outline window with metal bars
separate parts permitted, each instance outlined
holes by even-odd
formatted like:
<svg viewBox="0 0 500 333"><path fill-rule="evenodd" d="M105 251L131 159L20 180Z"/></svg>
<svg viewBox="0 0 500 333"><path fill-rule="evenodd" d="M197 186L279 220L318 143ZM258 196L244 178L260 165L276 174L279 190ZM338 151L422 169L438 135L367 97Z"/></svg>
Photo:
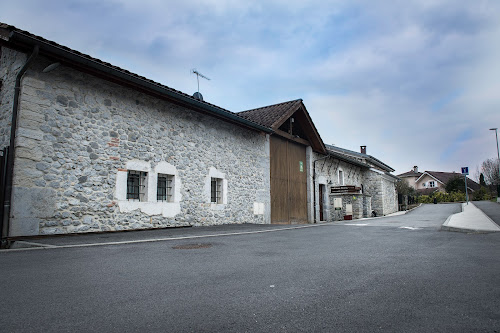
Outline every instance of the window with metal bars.
<svg viewBox="0 0 500 333"><path fill-rule="evenodd" d="M223 180L219 178L211 178L211 202L221 204L222 202L222 186Z"/></svg>
<svg viewBox="0 0 500 333"><path fill-rule="evenodd" d="M146 197L146 186L147 172L129 170L127 180L127 200L145 201Z"/></svg>
<svg viewBox="0 0 500 333"><path fill-rule="evenodd" d="M172 202L173 200L173 175L159 174L158 173L157 192L157 201L159 201Z"/></svg>

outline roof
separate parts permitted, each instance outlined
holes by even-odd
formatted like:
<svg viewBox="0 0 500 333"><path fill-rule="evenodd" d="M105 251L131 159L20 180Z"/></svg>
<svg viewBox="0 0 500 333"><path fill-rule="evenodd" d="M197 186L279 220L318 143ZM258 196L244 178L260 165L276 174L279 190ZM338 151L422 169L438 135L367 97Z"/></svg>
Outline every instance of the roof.
<svg viewBox="0 0 500 333"><path fill-rule="evenodd" d="M290 116L298 109L302 103L302 99L294 100L258 108L240 112L239 111L238 115L244 118L262 125L271 128L276 129Z"/></svg>
<svg viewBox="0 0 500 333"><path fill-rule="evenodd" d="M326 148L301 98L295 100L289 101L245 111L237 113L240 117L269 128L273 130L275 134L282 136L290 140L309 145L317 152L324 154L326 154ZM280 126L293 116L296 122L304 130L307 140L303 141L295 135L291 135L283 130L280 130Z"/></svg>
<svg viewBox="0 0 500 333"><path fill-rule="evenodd" d="M331 151L328 151L328 155L339 160L364 168L370 168L370 165L348 157L348 156Z"/></svg>
<svg viewBox="0 0 500 333"><path fill-rule="evenodd" d="M159 98L166 99L181 105L187 106L196 111L211 115L216 117L251 129L268 133L273 132L270 128L241 117L235 113L210 103L198 100L191 96L144 77L67 47L7 24L0 22L0 44L15 48L24 52L31 52L37 44L38 45L40 54L47 57L60 62L68 66L73 67L104 79L142 91Z"/></svg>
<svg viewBox="0 0 500 333"><path fill-rule="evenodd" d="M435 188L437 187L433 188L429 188L419 189L416 190L419 194L424 195L430 195L435 192L439 191L439 188Z"/></svg>
<svg viewBox="0 0 500 333"><path fill-rule="evenodd" d="M420 172L415 172L412 170L413 171L406 172L402 174L396 175L401 178L408 177L419 177L423 174Z"/></svg>
<svg viewBox="0 0 500 333"><path fill-rule="evenodd" d="M444 185L445 185L451 180L458 177L463 177L463 175L459 173L453 172L446 172L430 171L426 171L415 181L418 182L424 175L428 175ZM480 185L474 181L467 177L467 187L475 191L480 189Z"/></svg>
<svg viewBox="0 0 500 333"><path fill-rule="evenodd" d="M374 157L370 155L357 152L331 145L326 145L327 149L327 150L356 157L365 160L370 163L388 172L392 172L395 171L393 168Z"/></svg>

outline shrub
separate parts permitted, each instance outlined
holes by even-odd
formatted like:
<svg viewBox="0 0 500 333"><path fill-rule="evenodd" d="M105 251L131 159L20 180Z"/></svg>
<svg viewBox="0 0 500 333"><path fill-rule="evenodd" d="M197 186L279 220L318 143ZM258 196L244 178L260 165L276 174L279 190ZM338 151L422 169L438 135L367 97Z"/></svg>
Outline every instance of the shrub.
<svg viewBox="0 0 500 333"><path fill-rule="evenodd" d="M485 186L481 186L481 188L477 191L472 194L472 200L477 201L484 200L488 200L492 199L492 196L490 192Z"/></svg>

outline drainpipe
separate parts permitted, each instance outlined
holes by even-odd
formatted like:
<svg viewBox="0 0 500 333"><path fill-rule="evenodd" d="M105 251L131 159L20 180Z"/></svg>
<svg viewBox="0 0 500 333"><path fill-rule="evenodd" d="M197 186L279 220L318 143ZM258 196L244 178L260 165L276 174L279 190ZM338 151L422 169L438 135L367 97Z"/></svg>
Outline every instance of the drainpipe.
<svg viewBox="0 0 500 333"><path fill-rule="evenodd" d="M316 162L327 158L331 156L328 153L328 155L313 161L313 205L314 215L313 213L314 219L314 223L317 223L316 218L316 167L315 169Z"/></svg>
<svg viewBox="0 0 500 333"><path fill-rule="evenodd" d="M23 76L32 62L33 62L38 55L39 51L39 46L35 45L33 50L29 58L19 72L16 77L13 104L13 109L11 125L10 141L7 161L4 203L3 216L1 230L1 247L3 248L8 246L8 241L6 240L9 234L9 219L10 215L12 191L14 166L15 148L15 141L17 128L18 112L19 101L21 85L21 81Z"/></svg>

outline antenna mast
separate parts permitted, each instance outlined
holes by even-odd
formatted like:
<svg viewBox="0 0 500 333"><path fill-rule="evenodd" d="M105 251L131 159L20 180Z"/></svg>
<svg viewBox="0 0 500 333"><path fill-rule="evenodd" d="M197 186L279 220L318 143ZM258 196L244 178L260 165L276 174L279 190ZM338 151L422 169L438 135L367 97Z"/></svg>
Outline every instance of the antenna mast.
<svg viewBox="0 0 500 333"><path fill-rule="evenodd" d="M200 73L195 69L192 69L192 73L196 74L197 78L198 92L199 94L199 77L201 77L207 80L209 80L211 79L207 77Z"/></svg>

